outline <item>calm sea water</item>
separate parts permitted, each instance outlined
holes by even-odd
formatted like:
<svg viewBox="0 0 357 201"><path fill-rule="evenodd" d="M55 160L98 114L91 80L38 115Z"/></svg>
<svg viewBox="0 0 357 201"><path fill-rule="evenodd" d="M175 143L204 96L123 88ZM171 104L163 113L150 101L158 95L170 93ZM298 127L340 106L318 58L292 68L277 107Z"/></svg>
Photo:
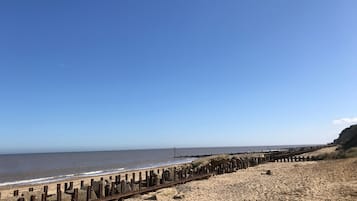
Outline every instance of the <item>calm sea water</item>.
<svg viewBox="0 0 357 201"><path fill-rule="evenodd" d="M192 161L194 158L174 158L174 149L148 149L146 150L133 150L90 152L47 153L23 154L16 154L0 155L0 186L11 185L20 185L58 181L73 177L92 176L124 171L132 169L136 169L183 163ZM205 148L176 148L176 156L189 155L218 154L223 153L237 153L272 150L280 150L299 146L253 146L249 147L227 147Z"/></svg>

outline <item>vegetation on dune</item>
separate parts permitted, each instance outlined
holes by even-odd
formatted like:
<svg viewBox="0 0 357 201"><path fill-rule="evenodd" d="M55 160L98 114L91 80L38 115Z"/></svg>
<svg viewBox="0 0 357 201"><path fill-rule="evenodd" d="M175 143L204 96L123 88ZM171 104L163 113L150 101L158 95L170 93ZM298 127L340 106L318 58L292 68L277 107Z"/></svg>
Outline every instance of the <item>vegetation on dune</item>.
<svg viewBox="0 0 357 201"><path fill-rule="evenodd" d="M353 147L357 147L357 125L353 125L345 129L340 133L338 138L334 140L334 144L340 145L341 149L346 150L347 150Z"/></svg>
<svg viewBox="0 0 357 201"><path fill-rule="evenodd" d="M318 158L323 159L339 159L344 158L357 157L357 125L353 125L347 128L346 128L340 133L338 138L334 140L333 144L338 145L338 149L335 152L326 154L319 155Z"/></svg>

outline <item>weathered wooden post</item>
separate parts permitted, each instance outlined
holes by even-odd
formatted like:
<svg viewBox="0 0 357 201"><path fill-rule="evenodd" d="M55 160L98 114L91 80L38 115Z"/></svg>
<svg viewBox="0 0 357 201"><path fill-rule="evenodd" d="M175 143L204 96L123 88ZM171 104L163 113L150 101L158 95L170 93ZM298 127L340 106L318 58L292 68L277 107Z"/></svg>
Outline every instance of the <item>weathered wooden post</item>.
<svg viewBox="0 0 357 201"><path fill-rule="evenodd" d="M30 197L30 201L35 201L36 200L36 196L35 195L31 195Z"/></svg>
<svg viewBox="0 0 357 201"><path fill-rule="evenodd" d="M69 189L69 190L73 190L73 182L70 182Z"/></svg>
<svg viewBox="0 0 357 201"><path fill-rule="evenodd" d="M149 176L149 186L152 186L153 184L153 170L152 170L148 173L150 173Z"/></svg>
<svg viewBox="0 0 357 201"><path fill-rule="evenodd" d="M173 172L174 176L173 174L173 180L176 181L176 177L177 175L176 172L177 174L176 168L175 166Z"/></svg>
<svg viewBox="0 0 357 201"><path fill-rule="evenodd" d="M68 182L64 183L64 191L65 193L68 189L68 183L66 183Z"/></svg>
<svg viewBox="0 0 357 201"><path fill-rule="evenodd" d="M41 201L47 201L47 198L45 194L41 194Z"/></svg>
<svg viewBox="0 0 357 201"><path fill-rule="evenodd" d="M120 181L118 175L116 175L115 178L115 182L117 185Z"/></svg>
<svg viewBox="0 0 357 201"><path fill-rule="evenodd" d="M73 201L79 201L78 198L78 188L75 188L74 190L73 197Z"/></svg>
<svg viewBox="0 0 357 201"><path fill-rule="evenodd" d="M15 197L19 195L19 190L14 190L13 195Z"/></svg>
<svg viewBox="0 0 357 201"><path fill-rule="evenodd" d="M104 183L101 179L101 182L99 184L99 198L104 198Z"/></svg>
<svg viewBox="0 0 357 201"><path fill-rule="evenodd" d="M109 193L110 195L114 195L115 193L116 182L111 182L111 188Z"/></svg>
<svg viewBox="0 0 357 201"><path fill-rule="evenodd" d="M86 201L90 201L91 199L92 190L92 186L88 186L87 189Z"/></svg>
<svg viewBox="0 0 357 201"><path fill-rule="evenodd" d="M128 179L128 174L125 174L125 180L127 183Z"/></svg>
<svg viewBox="0 0 357 201"><path fill-rule="evenodd" d="M56 193L57 197L57 201L61 201L62 199L61 184L57 184L57 195Z"/></svg>
<svg viewBox="0 0 357 201"><path fill-rule="evenodd" d="M163 184L165 180L165 178L164 171L162 171L161 175L160 184Z"/></svg>
<svg viewBox="0 0 357 201"><path fill-rule="evenodd" d="M81 190L84 186L84 181L82 179L80 182L80 188Z"/></svg>
<svg viewBox="0 0 357 201"><path fill-rule="evenodd" d="M126 183L123 179L121 182L121 193L125 193L126 189Z"/></svg>
<svg viewBox="0 0 357 201"><path fill-rule="evenodd" d="M145 171L146 179L146 187L149 187L149 183L150 177L149 179L148 171Z"/></svg>
<svg viewBox="0 0 357 201"><path fill-rule="evenodd" d="M90 184L90 186L93 186L94 184L94 179L91 179Z"/></svg>
<svg viewBox="0 0 357 201"><path fill-rule="evenodd" d="M30 187L28 191L31 192L33 192L34 188L33 190L33 187Z"/></svg>
<svg viewBox="0 0 357 201"><path fill-rule="evenodd" d="M109 180L112 180L112 176L109 176Z"/></svg>
<svg viewBox="0 0 357 201"><path fill-rule="evenodd" d="M132 191L134 191L134 182L135 182L133 178L131 178L130 183L131 192Z"/></svg>
<svg viewBox="0 0 357 201"><path fill-rule="evenodd" d="M92 186L88 186L87 189L87 194L86 201L90 201L92 198Z"/></svg>
<svg viewBox="0 0 357 201"><path fill-rule="evenodd" d="M139 175L139 192L141 190L142 184L142 173L140 170Z"/></svg>

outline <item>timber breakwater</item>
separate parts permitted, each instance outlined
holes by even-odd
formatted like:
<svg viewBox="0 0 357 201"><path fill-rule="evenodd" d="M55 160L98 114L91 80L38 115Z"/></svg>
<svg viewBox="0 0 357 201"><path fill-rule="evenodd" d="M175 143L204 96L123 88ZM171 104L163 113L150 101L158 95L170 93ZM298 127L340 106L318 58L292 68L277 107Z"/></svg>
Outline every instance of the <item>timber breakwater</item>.
<svg viewBox="0 0 357 201"><path fill-rule="evenodd" d="M121 200L138 194L142 194L164 188L177 185L195 180L206 179L212 176L221 174L230 173L268 162L295 162L309 160L317 160L317 158L298 157L298 155L316 150L322 148L322 146L315 146L313 147L307 147L295 148L285 151L277 151L248 155L223 155L207 157L207 159L203 158L193 162L177 166L166 167L151 169L134 171L129 173L114 174L95 178L84 179L77 182L69 181L34 187L30 186L26 189L12 189L11 194L0 194L0 201L102 201Z"/></svg>

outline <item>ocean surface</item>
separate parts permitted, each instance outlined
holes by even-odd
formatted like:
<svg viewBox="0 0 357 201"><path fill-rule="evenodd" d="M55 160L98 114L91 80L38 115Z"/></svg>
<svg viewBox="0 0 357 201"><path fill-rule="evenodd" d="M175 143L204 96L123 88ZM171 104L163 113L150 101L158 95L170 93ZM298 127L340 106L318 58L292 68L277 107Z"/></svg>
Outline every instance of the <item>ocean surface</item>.
<svg viewBox="0 0 357 201"><path fill-rule="evenodd" d="M0 155L0 186L13 185L20 185L35 184L59 181L70 178L101 175L119 172L135 169L154 167L165 165L177 164L191 162L195 158L175 158L174 155L179 156L212 154L231 153L238 153L264 151L275 150L282 150L295 147L303 147L304 145L299 146L296 145L292 146L261 146L239 147L193 148L161 149L132 150L110 151L76 152L54 153L9 154Z"/></svg>

